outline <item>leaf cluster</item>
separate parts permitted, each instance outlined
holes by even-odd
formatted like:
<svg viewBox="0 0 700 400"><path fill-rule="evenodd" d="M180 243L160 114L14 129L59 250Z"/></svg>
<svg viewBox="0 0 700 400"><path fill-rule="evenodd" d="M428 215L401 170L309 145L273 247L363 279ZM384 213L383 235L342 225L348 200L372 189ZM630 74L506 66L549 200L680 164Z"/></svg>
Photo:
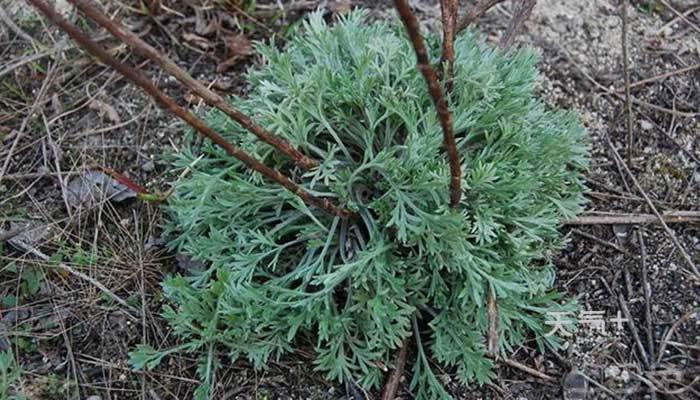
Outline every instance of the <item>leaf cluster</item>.
<svg viewBox="0 0 700 400"><path fill-rule="evenodd" d="M486 383L492 376L490 358L485 355L484 338L488 330L487 293L492 290L498 307L499 352L505 354L532 336L540 347L557 344L544 322L546 312L569 309L551 289L555 276L548 256L564 243L556 225L579 212L584 201L581 174L588 162L584 130L573 113L548 109L533 95L537 58L531 51L521 50L506 54L485 44L478 36L467 32L457 38L453 86L449 99L462 167L462 199L458 208L449 208L449 169L444 152L440 124L405 34L393 22L366 23L364 12L353 12L331 27L315 13L294 32L283 51L273 43L257 46L266 64L247 73L254 89L247 98L232 98L235 106L322 163L316 170L302 171L267 145L257 141L219 111L211 110L206 117L208 123L232 142L290 176L315 195L336 199L358 214L356 219L342 220L306 206L297 196L247 170L243 165L211 144L194 145L175 157L174 167L191 169L189 176L178 181L168 206L172 221L166 226L171 248L206 262L209 269L196 275L167 278L162 285L170 303L163 313L184 345L163 352L144 346L133 354L136 367L154 367L164 355L176 350L202 353L200 371L206 383L199 395L207 397L223 349L233 361L242 356L259 368L304 344L315 349L315 368L333 380L351 381L368 388L378 387L396 349L406 340L414 340L412 388L419 399L447 397L436 368L452 369L463 382ZM439 57L439 40L431 35L427 42L435 63Z"/></svg>

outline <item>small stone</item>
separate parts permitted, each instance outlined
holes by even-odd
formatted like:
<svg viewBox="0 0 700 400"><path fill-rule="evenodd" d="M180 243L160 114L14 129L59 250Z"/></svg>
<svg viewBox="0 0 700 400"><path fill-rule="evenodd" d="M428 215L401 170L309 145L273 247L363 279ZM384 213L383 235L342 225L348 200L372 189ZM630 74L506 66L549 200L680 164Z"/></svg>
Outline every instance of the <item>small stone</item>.
<svg viewBox="0 0 700 400"><path fill-rule="evenodd" d="M640 123L640 125L641 129L647 131L653 129L653 126L651 122L645 120L641 120Z"/></svg>
<svg viewBox="0 0 700 400"><path fill-rule="evenodd" d="M620 373L620 380L625 383L628 383L630 379L630 375L628 371L624 370Z"/></svg>
<svg viewBox="0 0 700 400"><path fill-rule="evenodd" d="M620 368L614 365L612 365L604 369L604 374L606 378L615 378L619 376L621 372Z"/></svg>
<svg viewBox="0 0 700 400"><path fill-rule="evenodd" d="M155 165L153 161L148 161L141 166L141 169L146 172L151 172L155 169Z"/></svg>
<svg viewBox="0 0 700 400"><path fill-rule="evenodd" d="M563 396L564 400L582 400L586 399L588 392L588 382L583 374L577 370L575 368L565 376L562 387Z"/></svg>

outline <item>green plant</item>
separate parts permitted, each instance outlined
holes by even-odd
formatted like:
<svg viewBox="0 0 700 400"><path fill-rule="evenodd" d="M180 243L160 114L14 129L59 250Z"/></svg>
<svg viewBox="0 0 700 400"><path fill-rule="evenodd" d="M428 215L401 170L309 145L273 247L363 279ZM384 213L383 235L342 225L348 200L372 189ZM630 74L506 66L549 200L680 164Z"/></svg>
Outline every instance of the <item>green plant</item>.
<svg viewBox="0 0 700 400"><path fill-rule="evenodd" d="M4 351L0 351L0 399L9 400L19 400L24 399L24 397L14 392L13 389L14 384L21 378L22 372L21 368L17 364L13 355L9 349Z"/></svg>
<svg viewBox="0 0 700 400"><path fill-rule="evenodd" d="M170 277L162 283L169 302L164 314L183 344L163 351L142 344L131 356L136 368L152 368L173 351L202 352L199 371L204 381L197 395L206 397L221 361L216 355L224 348L232 359L246 357L258 368L292 350L305 339L314 342L316 368L335 380L352 381L369 388L380 385L384 366L391 366L393 354L406 340L414 340L412 388L418 398L446 398L446 393L434 371L434 364L454 369L462 382L487 382L493 374L483 339L489 331L488 297L493 295L498 312L497 352L505 355L531 335L541 348L558 345L544 322L546 312L572 310L573 303L559 304L560 296L550 290L555 276L548 256L564 242L556 229L560 219L574 217L583 203L581 172L587 164L586 133L572 113L548 110L533 96L536 57L525 49L505 55L468 32L457 39L453 89L449 98L463 171L461 204L455 209L448 208L450 171L443 154L441 129L411 46L401 29L388 23L366 24L362 12L353 12L331 27L316 13L291 36L284 52L272 44L257 47L266 60L264 68L247 73L254 88L248 99L232 98L235 106L322 163L318 168L304 173L215 110L206 115L208 124L265 163L288 173L315 195L333 197L356 213L355 219L344 220L308 207L295 195L251 172L211 143L193 147L178 154L175 165L184 169L204 153L187 178L178 181L168 206L172 219L166 228L171 248L208 263L208 270L194 275ZM440 41L430 36L428 45L437 63Z"/></svg>

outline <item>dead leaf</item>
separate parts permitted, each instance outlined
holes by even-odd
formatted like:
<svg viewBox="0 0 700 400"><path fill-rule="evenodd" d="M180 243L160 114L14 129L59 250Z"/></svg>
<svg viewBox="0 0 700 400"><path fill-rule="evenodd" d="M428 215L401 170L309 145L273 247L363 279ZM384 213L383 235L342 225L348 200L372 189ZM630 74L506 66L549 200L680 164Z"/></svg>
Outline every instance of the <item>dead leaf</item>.
<svg viewBox="0 0 700 400"><path fill-rule="evenodd" d="M195 94L191 92L187 92L184 96L185 101L190 105L196 105L203 101L203 99Z"/></svg>
<svg viewBox="0 0 700 400"><path fill-rule="evenodd" d="M195 33L202 36L209 36L219 31L220 27L220 24L216 16L212 16L206 11L199 7L194 7L195 11Z"/></svg>
<svg viewBox="0 0 700 400"><path fill-rule="evenodd" d="M253 49L251 41L243 34L232 34L224 37L226 45L226 60L221 63L217 66L217 72L224 72L230 68L242 59L249 56L253 53Z"/></svg>
<svg viewBox="0 0 700 400"><path fill-rule="evenodd" d="M352 10L352 2L350 1L345 1L341 0L330 5L330 9L333 14L339 16L343 16L351 12Z"/></svg>
<svg viewBox="0 0 700 400"><path fill-rule="evenodd" d="M125 185L120 183L108 175L100 171L88 171L72 179L67 186L67 199L70 206L76 208L91 208L104 200L110 200L116 202L120 202L130 198L137 197L137 193L129 188Z"/></svg>
<svg viewBox="0 0 700 400"><path fill-rule="evenodd" d="M90 109L97 111L100 117L106 117L110 122L117 123L121 121L120 117L115 108L109 104L97 99L92 99L88 105Z"/></svg>
<svg viewBox="0 0 700 400"><path fill-rule="evenodd" d="M241 34L232 34L225 37L224 38L226 45L228 57L245 57L252 54L252 43L245 35Z"/></svg>
<svg viewBox="0 0 700 400"><path fill-rule="evenodd" d="M10 226L10 231L20 230L18 234L8 240L8 242L15 247L20 243L35 247L38 245L51 234L50 226L40 221L31 221L13 222Z"/></svg>
<svg viewBox="0 0 700 400"><path fill-rule="evenodd" d="M193 33L183 33L183 40L196 47L203 50L209 50L215 47L213 43L207 39L203 37Z"/></svg>
<svg viewBox="0 0 700 400"><path fill-rule="evenodd" d="M190 275L196 274L204 271L206 267L203 261L194 259L188 255L183 253L176 253L175 258L178 267Z"/></svg>
<svg viewBox="0 0 700 400"><path fill-rule="evenodd" d="M230 80L226 81L216 80L211 86L211 88L217 90L222 91L226 91L230 90L232 86L232 82Z"/></svg>

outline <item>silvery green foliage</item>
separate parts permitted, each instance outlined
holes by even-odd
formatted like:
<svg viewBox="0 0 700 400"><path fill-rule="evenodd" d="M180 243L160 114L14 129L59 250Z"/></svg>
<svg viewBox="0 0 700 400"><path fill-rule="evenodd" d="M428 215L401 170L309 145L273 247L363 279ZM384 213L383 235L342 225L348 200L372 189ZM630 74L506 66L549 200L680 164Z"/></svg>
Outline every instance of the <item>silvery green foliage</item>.
<svg viewBox="0 0 700 400"><path fill-rule="evenodd" d="M558 295L550 291L555 276L547 256L562 244L557 222L575 216L583 204L581 173L588 161L584 130L573 113L548 110L533 94L537 58L526 49L505 55L468 33L457 38L454 88L450 101L462 164L463 199L457 211L449 208L449 173L440 125L409 42L401 28L389 23L366 24L363 12L353 12L331 27L314 13L279 51L274 44L258 46L266 65L247 74L254 90L246 99L232 98L234 105L323 164L316 170L303 172L214 109L207 114L207 123L265 163L286 172L314 194L335 199L358 213L356 220L340 220L303 204L295 195L253 173L210 143L194 147L177 156L177 168L193 167L190 175L179 181L168 206L172 219L167 228L171 248L208 263L208 271L194 276L169 278L162 284L169 303L164 314L183 344L165 352L141 346L132 360L137 367L151 367L172 350L201 354L202 397L206 397L217 367L243 356L259 368L299 346L314 346L316 368L332 380L352 381L371 389L381 385L384 365L391 367L394 354L404 340L411 340L412 389L418 398L446 398L436 370L455 372L463 382L486 383L492 375L484 344L488 321L486 307L488 287L494 291L499 311L499 351L506 355L530 336L541 346L557 344L544 323L546 312L572 309L558 304ZM435 62L439 57L439 41L434 36L427 40Z"/></svg>

